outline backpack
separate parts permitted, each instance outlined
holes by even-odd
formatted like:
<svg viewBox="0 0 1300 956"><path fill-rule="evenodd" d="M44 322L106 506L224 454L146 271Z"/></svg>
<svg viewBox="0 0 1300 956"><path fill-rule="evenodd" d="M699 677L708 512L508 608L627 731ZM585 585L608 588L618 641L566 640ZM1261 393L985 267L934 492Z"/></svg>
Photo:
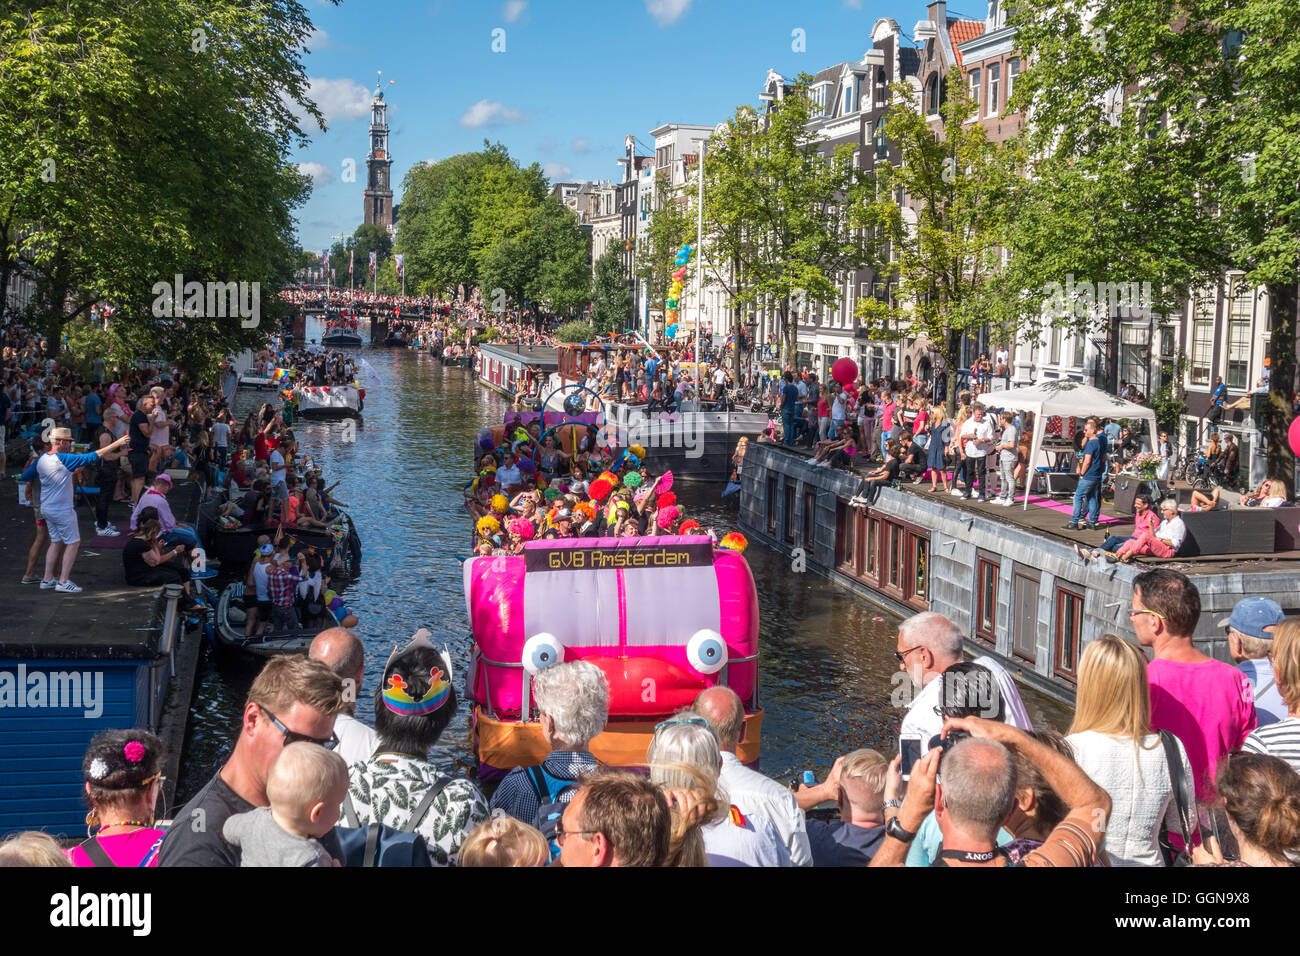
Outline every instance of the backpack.
<svg viewBox="0 0 1300 956"><path fill-rule="evenodd" d="M546 838L551 852L551 859L557 858L560 852L556 837L558 825L565 807L580 785L576 781L560 779L549 774L541 765L526 768L527 775L539 800L539 808L533 822ZM567 795L569 799L561 799Z"/></svg>
<svg viewBox="0 0 1300 956"><path fill-rule="evenodd" d="M434 785L423 797L406 825L399 830L374 821L363 829L349 792L344 800L342 809L349 826L335 829L344 854L344 867L431 867L426 840L417 831L420 824L427 815L436 798L451 780L446 777Z"/></svg>

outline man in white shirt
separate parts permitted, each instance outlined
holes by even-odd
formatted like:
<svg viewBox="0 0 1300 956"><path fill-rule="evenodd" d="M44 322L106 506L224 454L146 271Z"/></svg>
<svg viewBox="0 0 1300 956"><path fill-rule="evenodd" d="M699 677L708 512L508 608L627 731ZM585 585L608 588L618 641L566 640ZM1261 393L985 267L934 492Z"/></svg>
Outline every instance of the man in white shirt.
<svg viewBox="0 0 1300 956"><path fill-rule="evenodd" d="M943 682L937 679L948 667L962 660L963 634L954 623L938 612L923 612L904 621L899 628L895 655L901 672L907 675L916 691L901 726L900 740L919 740L919 754L927 753L932 738L937 737L942 729L943 718L936 714ZM896 686L902 678L892 680Z"/></svg>
<svg viewBox="0 0 1300 956"><path fill-rule="evenodd" d="M277 506L290 498L287 483L287 469L284 456L278 447L268 453L268 462L271 472L270 476L271 484L272 500Z"/></svg>
<svg viewBox="0 0 1300 956"><path fill-rule="evenodd" d="M502 490L508 493L511 488L522 484L522 475L514 460L514 456L507 451L502 457L501 465L495 475L495 480Z"/></svg>
<svg viewBox="0 0 1300 956"><path fill-rule="evenodd" d="M993 433L992 422L987 418L981 405L975 404L971 416L963 425L960 434L966 458L964 462L966 482L966 492L960 497L970 500L977 480L979 485L978 501L982 502L986 501L987 467L987 455L992 445Z"/></svg>
<svg viewBox="0 0 1300 956"><path fill-rule="evenodd" d="M735 692L723 685L704 690L695 700L692 708L705 717L718 735L723 761L719 782L733 803L746 817L757 816L765 817L773 823L795 866L812 866L812 857L807 835L805 817L792 792L777 782L745 766L734 753L743 735L744 717L743 703Z"/></svg>
<svg viewBox="0 0 1300 956"><path fill-rule="evenodd" d="M364 672L364 648L358 636L350 630L336 626L320 632L312 641L308 656L327 665L344 683L344 710L335 715L334 732L340 742L335 751L350 765L369 760L379 745L379 738L376 730L354 718L355 704L360 693Z"/></svg>

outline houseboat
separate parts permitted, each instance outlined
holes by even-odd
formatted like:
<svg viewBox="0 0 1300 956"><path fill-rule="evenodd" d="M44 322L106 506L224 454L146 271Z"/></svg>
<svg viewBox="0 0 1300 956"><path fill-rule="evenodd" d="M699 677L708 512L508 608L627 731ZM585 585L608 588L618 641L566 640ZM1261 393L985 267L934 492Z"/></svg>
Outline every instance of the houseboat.
<svg viewBox="0 0 1300 956"><path fill-rule="evenodd" d="M1183 515L1190 537L1179 557L1129 565L1080 560L1074 544L1096 549L1106 533L1130 534L1132 515L1116 514L1112 503L1102 509L1104 532L1062 530L1072 498L1035 494L1025 511L928 493L921 485L884 486L869 510L853 505L864 484L855 472L815 466L805 454L770 442L750 442L744 459L739 522L747 535L790 555L803 566L904 617L929 609L944 614L965 632L971 653L991 655L1022 681L1057 699L1072 702L1081 652L1088 642L1108 632L1136 641L1128 615L1134 578L1155 561L1185 573L1201 592L1202 614L1193 640L1204 653L1227 660L1226 636L1218 624L1244 595L1271 597L1291 614L1300 609L1300 576L1294 571L1300 553L1296 530L1300 508L1240 509L1240 527L1226 533L1218 527L1227 511Z"/></svg>
<svg viewBox="0 0 1300 956"><path fill-rule="evenodd" d="M495 344L478 346L474 368L478 381L486 387L513 399L521 387L526 394L530 389L532 381L537 381L539 392L544 390L544 384L555 372L558 366L555 347Z"/></svg>
<svg viewBox="0 0 1300 956"><path fill-rule="evenodd" d="M727 482L732 473L731 459L741 437L752 440L770 424L767 414L746 409L716 410L706 402L685 402L675 411L650 411L645 403L604 401L598 407L607 436L618 448L637 444L649 449L656 470L672 470L674 476L686 480ZM587 379L591 366L601 357L608 368L620 355L643 352L645 346L610 343L557 346L558 367L545 388L548 412L571 412L589 410L596 404L590 392L579 388Z"/></svg>

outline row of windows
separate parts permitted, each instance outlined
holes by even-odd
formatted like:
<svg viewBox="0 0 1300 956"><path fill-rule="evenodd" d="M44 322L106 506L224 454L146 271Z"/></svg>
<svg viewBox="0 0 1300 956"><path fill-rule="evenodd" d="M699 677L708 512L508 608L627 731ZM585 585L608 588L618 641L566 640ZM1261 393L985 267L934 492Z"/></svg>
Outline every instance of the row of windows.
<svg viewBox="0 0 1300 956"><path fill-rule="evenodd" d="M1052 623L1054 652L1052 662L1054 675L1072 683L1076 681L1081 645L1084 593L1076 587L1059 582L1054 585ZM1012 578L1012 594L1007 606L1011 615L1009 626L1012 656L1033 665L1037 662L1038 650L1037 640L1039 597L1041 582L1040 573L1014 564ZM994 646L997 642L1000 576L1000 558L981 551L977 558L975 573L975 637Z"/></svg>
<svg viewBox="0 0 1300 956"><path fill-rule="evenodd" d="M1016 57L1007 61L1005 99L1002 90L1002 63L990 63L983 69L976 67L967 71L967 80L974 109L971 120L980 119L981 113L985 117L996 117L1013 95L1014 84L1020 73L1020 59ZM946 79L934 73L927 82L925 96L927 115L937 115L946 100Z"/></svg>
<svg viewBox="0 0 1300 956"><path fill-rule="evenodd" d="M836 536L835 565L839 572L861 581L889 596L920 610L929 609L929 531L908 524L851 507L847 501L839 500L836 506Z"/></svg>
<svg viewBox="0 0 1300 956"><path fill-rule="evenodd" d="M1226 332L1227 360L1223 376L1226 386L1235 389L1247 389L1252 383L1248 382L1255 289L1237 276L1230 278L1226 301ZM1190 340L1189 385L1208 387L1211 383L1217 308L1213 292L1197 296L1194 304Z"/></svg>

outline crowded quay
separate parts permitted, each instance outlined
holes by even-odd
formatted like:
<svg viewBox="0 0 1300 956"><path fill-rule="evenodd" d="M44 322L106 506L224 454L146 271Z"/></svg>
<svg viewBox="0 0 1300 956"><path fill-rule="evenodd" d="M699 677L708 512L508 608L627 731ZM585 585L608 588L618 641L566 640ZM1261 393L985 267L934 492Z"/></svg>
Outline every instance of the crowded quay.
<svg viewBox="0 0 1300 956"><path fill-rule="evenodd" d="M590 6L580 67L601 80L573 83L536 68L538 51L568 49L574 19L532 2L436 5L147 0L99 11L38 0L0 16L0 239L0 869L24 867L8 912L14 926L160 935L203 921L219 869L770 868L806 887L845 867L897 894L895 868L1070 869L1080 929L1238 931L1285 923L1284 886L1252 871L1300 865L1300 241L1286 209L1300 140L1275 88L1299 89L1297 35L1240 4L1183 19L1102 0L1083 11L1035 0L964 16L942 2L868 11L862 3L813 5L787 28L770 0L742 23L720 5L677 0ZM1021 927L1060 932L1056 882L1019 891ZM693 65L690 82L622 82L627 62L664 62L669 50ZM439 886L466 916L498 906L464 873ZM392 906L379 874L330 875L356 901ZM302 943L338 922L281 916L256 925ZM244 889L271 900L298 898L281 873L249 874ZM625 932L632 901L618 898L583 914ZM1135 196L1133 169L1159 170Z"/></svg>

